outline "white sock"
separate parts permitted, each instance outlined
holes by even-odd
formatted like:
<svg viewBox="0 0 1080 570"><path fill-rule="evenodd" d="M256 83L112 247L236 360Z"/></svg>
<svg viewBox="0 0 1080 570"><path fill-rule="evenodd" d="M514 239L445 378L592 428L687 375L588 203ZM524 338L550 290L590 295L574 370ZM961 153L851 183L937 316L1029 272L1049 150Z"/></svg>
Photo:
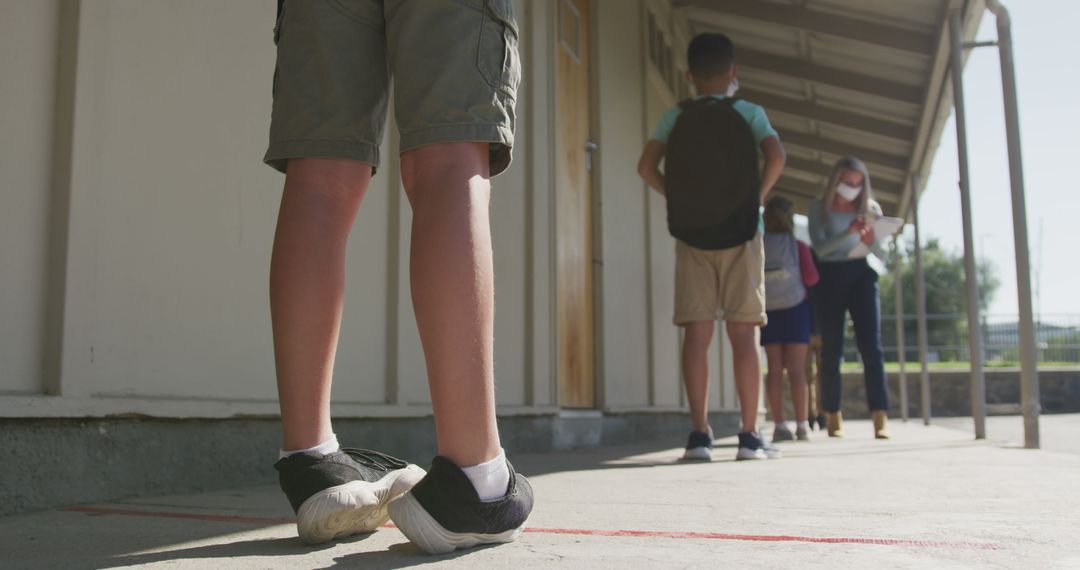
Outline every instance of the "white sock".
<svg viewBox="0 0 1080 570"><path fill-rule="evenodd" d="M506 495L509 482L510 473L507 465L504 451L500 449L500 454L492 460L476 465L462 468L462 470L470 480L477 492L481 501L490 501L502 498Z"/></svg>
<svg viewBox="0 0 1080 570"><path fill-rule="evenodd" d="M779 422L775 422L775 429L778 430L788 430L788 427L786 421L777 421Z"/></svg>
<svg viewBox="0 0 1080 570"><path fill-rule="evenodd" d="M305 453L320 455L327 455L339 451L340 447L335 434L331 434L330 438L316 446L307 449L295 450L279 450L279 459L283 459L296 454Z"/></svg>
<svg viewBox="0 0 1080 570"><path fill-rule="evenodd" d="M810 427L808 419L807 421L799 421L797 427L807 432L811 431L810 430Z"/></svg>

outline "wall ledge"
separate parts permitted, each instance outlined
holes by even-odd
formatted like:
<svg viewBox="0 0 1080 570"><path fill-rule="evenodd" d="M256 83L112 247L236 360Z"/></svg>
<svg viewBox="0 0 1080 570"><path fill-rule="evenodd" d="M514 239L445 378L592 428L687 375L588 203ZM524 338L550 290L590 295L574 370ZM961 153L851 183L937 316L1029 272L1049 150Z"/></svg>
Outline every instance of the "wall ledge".
<svg viewBox="0 0 1080 570"><path fill-rule="evenodd" d="M26 394L0 395L0 419L55 418L102 418L135 417L186 419L279 418L279 409L275 400L230 400L214 399L123 397L70 397ZM332 405L332 415L336 418L419 418L432 416L431 405L425 404L336 403ZM499 417L555 415L559 408L549 406L499 406Z"/></svg>

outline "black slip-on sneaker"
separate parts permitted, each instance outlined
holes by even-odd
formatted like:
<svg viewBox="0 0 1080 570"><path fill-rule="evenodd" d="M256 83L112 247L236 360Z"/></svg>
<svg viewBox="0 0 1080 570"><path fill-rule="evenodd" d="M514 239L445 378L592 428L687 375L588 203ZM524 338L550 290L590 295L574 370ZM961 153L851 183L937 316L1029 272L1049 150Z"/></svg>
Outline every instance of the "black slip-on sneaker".
<svg viewBox="0 0 1080 570"><path fill-rule="evenodd" d="M713 446L713 440L709 433L703 432L691 432L689 436L682 460L711 461L711 453Z"/></svg>
<svg viewBox="0 0 1080 570"><path fill-rule="evenodd" d="M274 466L279 472L279 482L297 516L297 530L302 541L309 544L317 544L354 534L374 531L388 521L387 507L392 500L402 495L423 478L424 472L420 467L378 452L343 447L340 451L325 455L301 453L279 460Z"/></svg>
<svg viewBox="0 0 1080 570"><path fill-rule="evenodd" d="M422 550L430 554L441 554L478 545L511 542L519 537L533 506L533 490L526 478L515 472L511 464L507 461L510 476L506 496L492 501L481 501L472 483L461 469L447 458L436 456L426 476L401 498L392 502L389 507L390 517L405 536Z"/></svg>
<svg viewBox="0 0 1080 570"><path fill-rule="evenodd" d="M746 460L777 459L781 457L781 451L777 448L765 442L759 433L743 432L738 434L739 445L736 457L736 460Z"/></svg>

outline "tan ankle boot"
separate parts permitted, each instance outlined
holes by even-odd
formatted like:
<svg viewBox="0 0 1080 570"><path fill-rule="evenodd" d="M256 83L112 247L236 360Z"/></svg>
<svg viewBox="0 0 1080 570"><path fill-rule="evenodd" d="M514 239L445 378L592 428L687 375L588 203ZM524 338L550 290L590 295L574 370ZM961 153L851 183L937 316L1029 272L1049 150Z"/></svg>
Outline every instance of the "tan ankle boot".
<svg viewBox="0 0 1080 570"><path fill-rule="evenodd" d="M875 439L890 439L891 435L887 426L887 415L885 411L882 410L872 411Z"/></svg>
<svg viewBox="0 0 1080 570"><path fill-rule="evenodd" d="M838 411L836 412L826 412L826 428L829 437L843 437L842 424L842 412Z"/></svg>

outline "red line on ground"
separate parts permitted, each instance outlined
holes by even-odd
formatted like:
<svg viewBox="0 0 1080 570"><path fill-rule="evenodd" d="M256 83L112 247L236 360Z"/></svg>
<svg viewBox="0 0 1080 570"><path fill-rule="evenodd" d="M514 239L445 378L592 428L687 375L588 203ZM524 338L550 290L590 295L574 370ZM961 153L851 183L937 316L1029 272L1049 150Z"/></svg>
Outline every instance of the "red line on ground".
<svg viewBox="0 0 1080 570"><path fill-rule="evenodd" d="M606 530L528 527L526 533L589 536L685 539L777 542L795 542L829 544L853 544L899 546L922 548L936 548L1000 550L1006 547L993 543L963 542L950 542L929 540L855 537L823 537L780 535L757 535L705 532L673 531ZM295 519L280 517L259 517L119 509L102 507L81 506L62 509L68 512L109 515L136 516L219 522L287 524L295 523ZM386 524L383 528L395 528L394 524Z"/></svg>
<svg viewBox="0 0 1080 570"><path fill-rule="evenodd" d="M526 528L524 532L595 536L687 539L780 542L802 542L811 543L885 545L927 548L943 548L996 550L1005 549L1001 545L990 543L962 542L950 542L925 540L881 538L793 536L789 535L755 535L683 531L653 531L568 529L556 528Z"/></svg>

